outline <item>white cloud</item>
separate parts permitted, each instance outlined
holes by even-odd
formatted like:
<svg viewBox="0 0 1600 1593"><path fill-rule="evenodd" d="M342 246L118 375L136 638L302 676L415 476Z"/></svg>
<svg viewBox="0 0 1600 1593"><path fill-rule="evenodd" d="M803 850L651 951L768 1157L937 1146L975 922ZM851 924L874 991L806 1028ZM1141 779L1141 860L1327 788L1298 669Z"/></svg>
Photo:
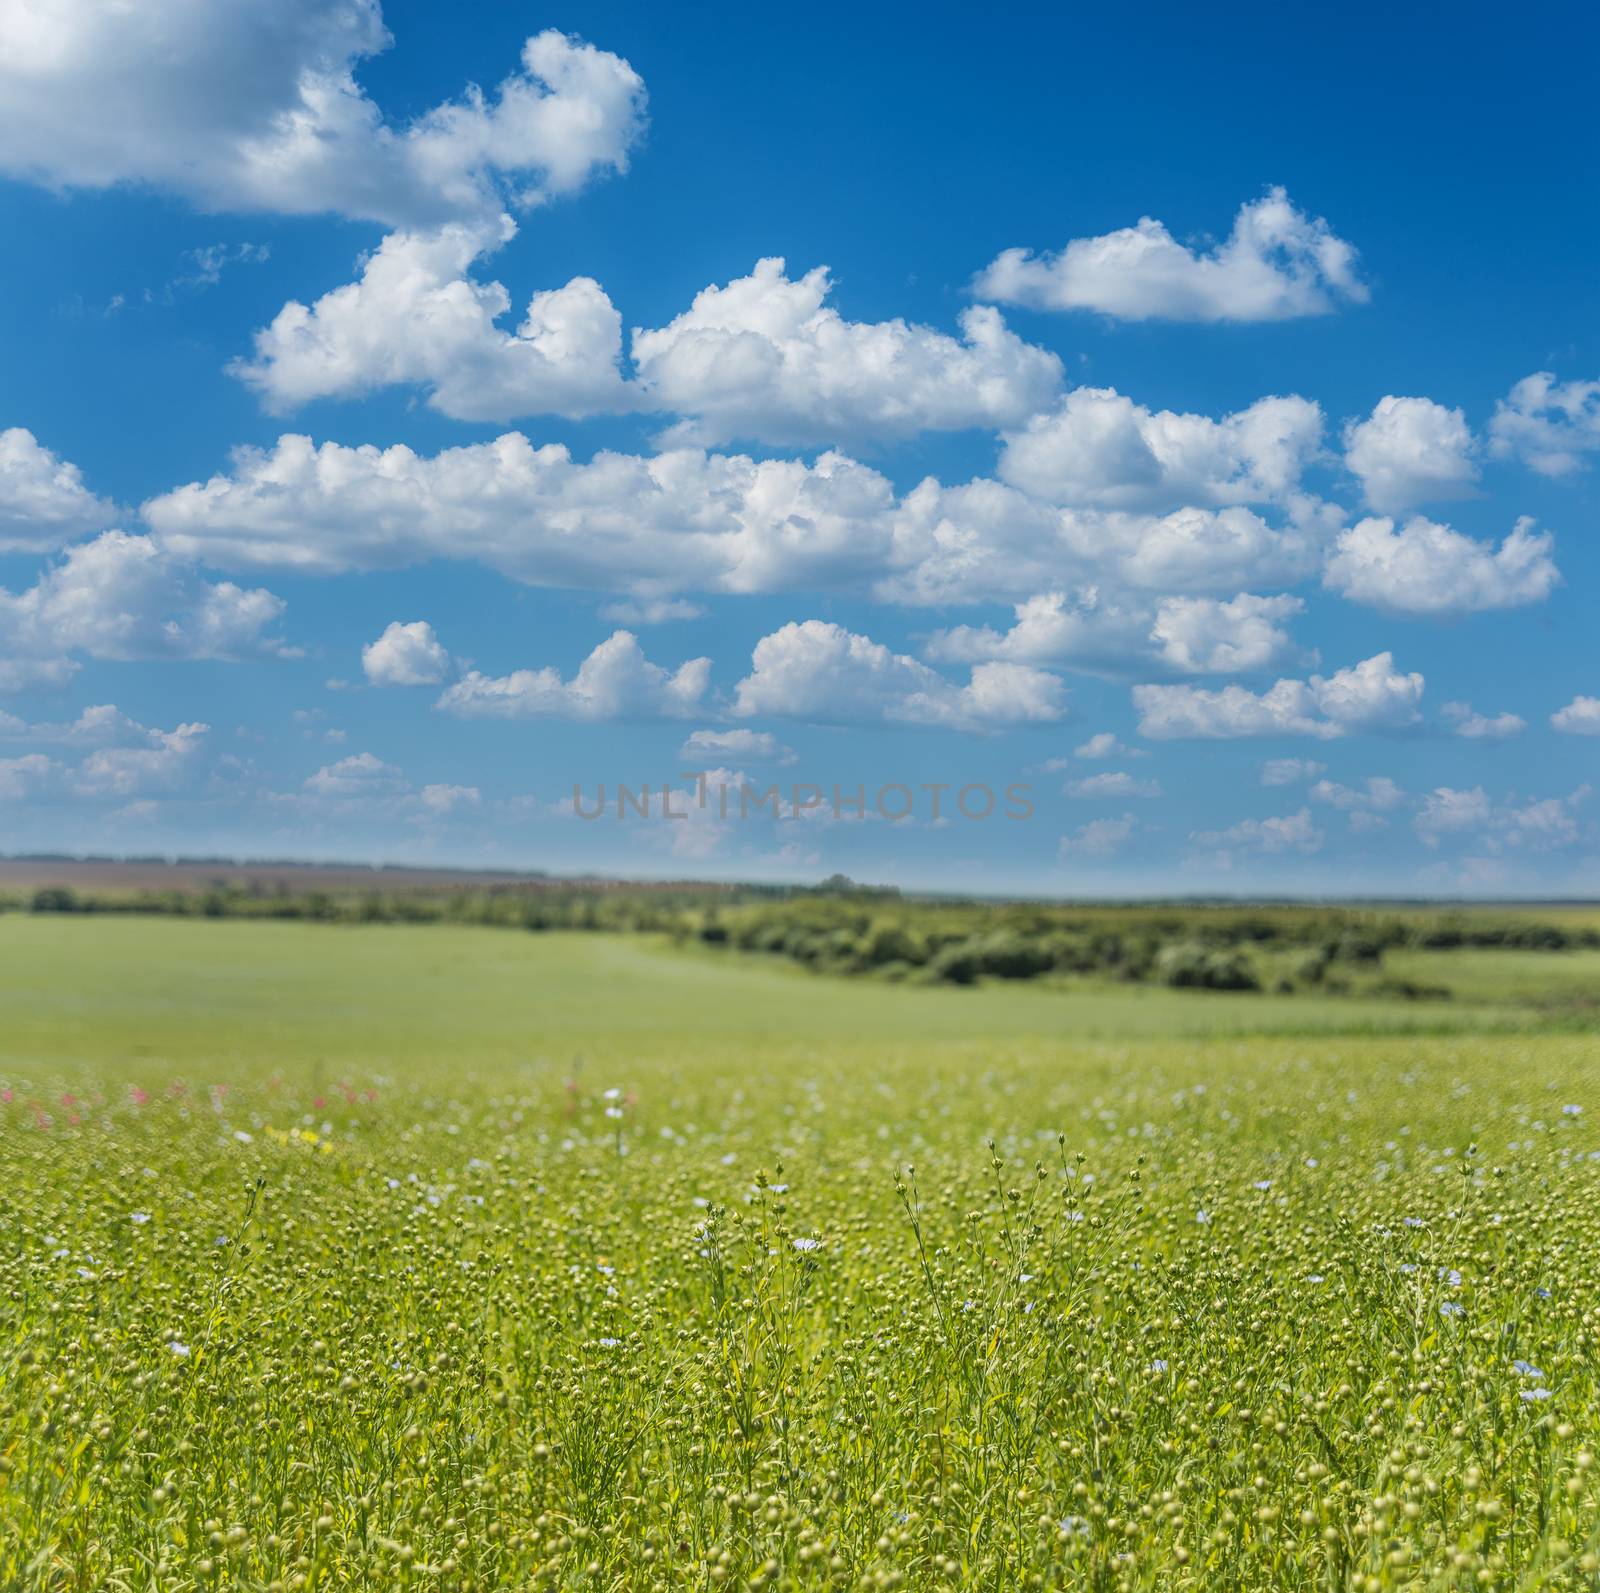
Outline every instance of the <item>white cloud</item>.
<svg viewBox="0 0 1600 1593"><path fill-rule="evenodd" d="M728 730L703 729L692 732L679 749L679 757L690 762L723 757L735 758L747 762L763 762L790 765L797 760L792 748L782 745L772 733L740 728Z"/></svg>
<svg viewBox="0 0 1600 1593"><path fill-rule="evenodd" d="M1064 789L1064 794L1078 799L1153 798L1162 796L1162 788L1156 780L1141 780L1124 771L1110 771L1068 782Z"/></svg>
<svg viewBox="0 0 1600 1593"><path fill-rule="evenodd" d="M404 790L406 783L400 770L367 752L351 755L320 769L304 781L304 789L315 797L336 798L366 798L397 793Z"/></svg>
<svg viewBox="0 0 1600 1593"><path fill-rule="evenodd" d="M1439 616L1513 607L1543 601L1562 579L1551 555L1553 538L1533 530L1533 520L1523 517L1499 546L1467 537L1446 526L1417 516L1398 531L1392 518L1368 518L1340 534L1326 561L1323 584L1348 598L1396 614Z"/></svg>
<svg viewBox="0 0 1600 1593"><path fill-rule="evenodd" d="M1029 663L1070 662L1082 667L1122 670L1162 665L1178 673L1235 673L1267 668L1285 662L1294 652L1290 637L1279 622L1303 610L1303 601L1291 596L1259 597L1244 593L1226 602L1203 598L1165 598L1152 609L1146 601L1089 586L1073 594L1057 591L1039 594L1015 605L1016 623L1004 633L987 626L960 626L933 634L928 643L928 656L947 661L1004 660Z"/></svg>
<svg viewBox="0 0 1600 1593"><path fill-rule="evenodd" d="M376 0L276 0L266 7L246 0L148 0L111 8L91 0L8 5L0 19L0 170L50 187L101 187L131 182L174 192L209 210L343 215L400 227L495 214L506 204L530 206L580 188L596 171L622 171L643 126L645 86L624 60L550 29L525 41L520 66L488 97L474 87L403 126L391 126L354 80L353 65L390 44Z"/></svg>
<svg viewBox="0 0 1600 1593"><path fill-rule="evenodd" d="M1572 473L1584 464L1584 456L1600 449L1600 381L1557 382L1551 372L1538 372L1516 383L1506 399L1499 401L1489 427L1491 455L1498 458L1517 458L1539 473L1553 477Z"/></svg>
<svg viewBox="0 0 1600 1593"><path fill-rule="evenodd" d="M924 664L829 622L811 620L787 625L760 640L752 653L752 671L736 688L735 714L746 717L762 714L827 722L872 722L938 725L967 730L980 730L1012 724L1055 721L1064 715L1063 689L1058 677L1020 664L991 662L975 665L967 685L959 687Z"/></svg>
<svg viewBox="0 0 1600 1593"><path fill-rule="evenodd" d="M1356 274L1354 248L1333 234L1327 223L1296 210L1282 188L1273 188L1260 200L1242 205L1227 241L1204 254L1180 244L1162 223L1145 216L1134 226L1096 237L1074 239L1058 254L1038 256L1021 247L1004 251L978 276L973 289L981 298L1050 310L1089 310L1127 320L1164 319L1209 322L1271 321L1329 312L1340 299L1364 303L1369 293Z"/></svg>
<svg viewBox="0 0 1600 1593"><path fill-rule="evenodd" d="M634 399L620 372L621 319L600 285L588 277L575 277L562 288L535 293L514 333L495 325L512 305L501 283L473 281L464 274L474 259L515 233L508 217L486 223L454 223L434 230L393 232L364 261L359 279L327 293L310 306L290 300L267 327L256 333L254 359L234 362L230 371L257 391L270 411L280 412L313 399L356 396L392 384L427 388L430 406L459 420L489 420L536 412L578 417L626 410Z"/></svg>
<svg viewBox="0 0 1600 1593"><path fill-rule="evenodd" d="M1081 665L1120 665L1149 654L1151 615L1146 605L1115 598L1092 587L1071 594L1059 591L1038 594L1014 605L1015 624L1004 633L987 626L960 626L934 633L927 642L928 657L943 661L1071 662Z"/></svg>
<svg viewBox="0 0 1600 1593"><path fill-rule="evenodd" d="M1583 784L1564 798L1529 799L1494 805L1480 786L1464 791L1441 786L1429 795L1413 823L1425 845L1436 849L1444 836L1478 833L1474 844L1493 854L1512 848L1540 852L1560 849L1578 842L1581 833L1574 813L1592 794L1590 786Z"/></svg>
<svg viewBox="0 0 1600 1593"><path fill-rule="evenodd" d="M1426 845L1437 846L1441 835L1478 829L1489 822L1492 804L1482 787L1467 789L1439 787L1424 797L1422 808L1414 820L1414 826Z"/></svg>
<svg viewBox="0 0 1600 1593"><path fill-rule="evenodd" d="M1405 792L1389 777L1373 776L1366 779L1362 787L1354 788L1324 779L1316 782L1308 792L1313 801L1330 805L1345 811L1389 812L1403 805L1407 800Z"/></svg>
<svg viewBox="0 0 1600 1593"><path fill-rule="evenodd" d="M1075 855L1093 857L1109 857L1123 849L1139 827L1137 818L1129 812L1117 818L1101 818L1089 822L1062 838L1059 844L1059 854L1064 857Z"/></svg>
<svg viewBox="0 0 1600 1593"><path fill-rule="evenodd" d="M535 446L514 431L495 440L422 456L403 446L348 448L286 433L270 451L239 449L230 471L150 499L141 511L167 547L227 568L285 567L318 572L398 567L435 558L472 559L528 584L624 591L652 602L682 591L733 592L851 589L885 600L921 604L989 600L1014 602L1060 588L1064 578L1166 594L1288 584L1314 570L1325 532L1317 521L1276 529L1248 508L1186 509L1161 517L1115 511L1055 509L993 480L950 488L928 479L899 501L887 477L837 452L806 462L676 450L646 457L604 451L582 464L562 445Z"/></svg>
<svg viewBox="0 0 1600 1593"><path fill-rule="evenodd" d="M62 679L74 668L68 655L79 652L101 659L180 658L235 658L254 655L289 655L289 649L263 632L283 613L283 601L264 589L246 590L230 582L210 583L197 576L186 564L160 549L151 539L110 530L92 541L73 546L30 587L16 594L0 588L0 660L9 661L22 681Z"/></svg>
<svg viewBox="0 0 1600 1593"><path fill-rule="evenodd" d="M1425 502L1471 496L1479 474L1474 459L1476 443L1460 409L1449 409L1423 397L1383 397L1366 420L1345 425L1345 464L1361 480L1367 504L1382 513L1401 511Z"/></svg>
<svg viewBox="0 0 1600 1593"><path fill-rule="evenodd" d="M1324 418L1318 405L1298 397L1267 397L1219 421L1201 415L1149 410L1111 389L1078 388L1067 394L1056 410L1034 416L1023 429L1006 435L997 471L1002 479L1035 497L1054 503L1115 509L1167 509L1198 504L1213 507L1280 500L1297 486L1301 472L1319 450Z"/></svg>
<svg viewBox="0 0 1600 1593"><path fill-rule="evenodd" d="M1325 834L1315 826L1309 809L1304 807L1291 815L1244 820L1225 830L1195 833L1191 838L1198 845L1223 851L1244 850L1271 854L1292 851L1308 854L1318 851L1323 845Z"/></svg>
<svg viewBox="0 0 1600 1593"><path fill-rule="evenodd" d="M363 647L362 662L367 681L376 686L410 686L439 684L451 670L451 656L438 640L430 624L424 621L404 623L395 620L389 624L378 640Z"/></svg>
<svg viewBox="0 0 1600 1593"><path fill-rule="evenodd" d="M1261 766L1260 783L1266 787L1283 787L1312 779L1324 772L1326 765L1312 760L1292 757L1265 760Z"/></svg>
<svg viewBox="0 0 1600 1593"><path fill-rule="evenodd" d="M1421 673L1402 674L1394 669L1392 655L1386 651L1327 677L1313 675L1308 682L1285 677L1261 694L1234 685L1213 691L1185 685L1143 685L1133 688L1134 705L1140 714L1139 734L1154 739L1222 739L1292 735L1306 735L1329 739L1355 732L1399 728L1416 722L1425 681Z"/></svg>
<svg viewBox="0 0 1600 1593"><path fill-rule="evenodd" d="M1469 703L1453 702L1444 704L1441 711L1445 717L1453 722L1455 735L1469 739L1504 739L1520 734L1526 727L1526 721L1517 715L1506 711L1491 717L1474 711Z"/></svg>
<svg viewBox="0 0 1600 1593"><path fill-rule="evenodd" d="M61 459L39 443L33 433L19 426L0 431L0 553L43 552L105 527L113 516L113 506L89 491L77 466Z"/></svg>
<svg viewBox="0 0 1600 1593"><path fill-rule="evenodd" d="M193 765L210 727L202 723L186 723L169 732L147 731L148 745L104 748L93 752L80 763L74 782L76 790L84 795L124 799L155 791L169 790L178 784Z"/></svg>
<svg viewBox="0 0 1600 1593"><path fill-rule="evenodd" d="M925 431L1015 426L1050 401L1061 384L1061 363L1055 355L1017 339L992 308L972 307L961 315L961 339L901 320L872 323L847 322L826 301L832 286L826 266L791 281L781 258L766 258L746 277L700 291L690 309L662 328L634 330L631 349L646 406L690 417L668 433L672 443L714 444L739 439L801 444L862 436L905 437Z"/></svg>
<svg viewBox="0 0 1600 1593"><path fill-rule="evenodd" d="M621 626L641 626L691 620L702 617L705 611L699 604L681 599L659 598L640 598L608 602L597 611L602 619Z"/></svg>
<svg viewBox="0 0 1600 1593"><path fill-rule="evenodd" d="M418 802L426 813L433 816L443 816L462 808L474 808L481 804L481 791L476 787L446 784L431 784L423 787L418 794Z"/></svg>
<svg viewBox="0 0 1600 1593"><path fill-rule="evenodd" d="M0 801L22 802L40 793L56 772L56 765L46 755L30 754L18 758L0 759Z"/></svg>
<svg viewBox="0 0 1600 1593"><path fill-rule="evenodd" d="M442 694L437 706L460 717L502 718L553 717L589 721L623 719L683 718L700 712L709 680L710 660L695 658L672 672L647 661L634 634L619 630L590 653L569 682L555 668L523 669L503 677L490 677L472 670Z"/></svg>
<svg viewBox="0 0 1600 1593"><path fill-rule="evenodd" d="M26 724L12 715L0 711L0 736L10 739L88 747L133 746L157 747L165 744L165 733L142 725L110 703L85 707L74 721L67 722Z"/></svg>
<svg viewBox="0 0 1600 1593"><path fill-rule="evenodd" d="M1100 760L1112 757L1143 757L1147 755L1143 750L1127 747L1112 732L1099 732L1074 749L1074 757L1087 760Z"/></svg>
<svg viewBox="0 0 1600 1593"><path fill-rule="evenodd" d="M1284 595L1266 597L1242 594L1227 602L1203 598L1167 598L1159 604L1151 635L1165 661L1183 673L1238 673L1266 669L1281 663L1294 651L1291 638L1280 623L1302 612L1305 606L1300 598Z"/></svg>
<svg viewBox="0 0 1600 1593"><path fill-rule="evenodd" d="M1550 722L1553 728L1561 732L1580 735L1600 735L1600 697L1577 695L1572 702L1551 715Z"/></svg>

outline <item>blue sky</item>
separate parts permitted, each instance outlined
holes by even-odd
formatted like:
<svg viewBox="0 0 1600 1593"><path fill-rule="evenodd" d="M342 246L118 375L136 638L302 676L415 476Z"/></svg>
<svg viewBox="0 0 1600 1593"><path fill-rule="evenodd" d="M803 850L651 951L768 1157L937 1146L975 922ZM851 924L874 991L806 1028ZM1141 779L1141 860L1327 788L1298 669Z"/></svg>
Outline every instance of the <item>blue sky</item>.
<svg viewBox="0 0 1600 1593"><path fill-rule="evenodd" d="M1062 894L1231 892L1581 894L1599 891L1600 651L1591 640L1600 419L1592 15L1575 6L1314 15L1287 8L1071 10L669 8L593 3L577 14L506 6L153 0L109 21L85 0L0 11L0 199L8 242L0 456L0 848L391 859L639 874L808 879L836 870L907 885ZM615 786L673 781L688 819L615 817ZM910 787L909 818L832 811L834 789ZM714 788L777 785L785 811L721 819ZM575 818L571 797L605 783L610 815ZM1004 818L1006 787L1026 785L1027 818ZM682 772L718 770L702 808Z"/></svg>

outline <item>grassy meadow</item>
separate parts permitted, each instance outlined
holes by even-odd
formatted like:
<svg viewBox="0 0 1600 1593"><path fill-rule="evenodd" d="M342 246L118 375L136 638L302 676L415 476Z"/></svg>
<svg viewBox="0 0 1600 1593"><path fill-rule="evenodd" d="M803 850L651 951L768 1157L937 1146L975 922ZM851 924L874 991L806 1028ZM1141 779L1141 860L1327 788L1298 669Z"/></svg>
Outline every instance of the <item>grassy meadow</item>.
<svg viewBox="0 0 1600 1593"><path fill-rule="evenodd" d="M5 1590L860 1588L1317 1589L1595 1589L1600 1576L1600 1041L1592 1018L1600 952L1395 946L1383 967L1449 998L1409 1001L1349 987L1196 991L1092 977L950 986L841 976L680 936L11 912L0 920L0 1582Z"/></svg>

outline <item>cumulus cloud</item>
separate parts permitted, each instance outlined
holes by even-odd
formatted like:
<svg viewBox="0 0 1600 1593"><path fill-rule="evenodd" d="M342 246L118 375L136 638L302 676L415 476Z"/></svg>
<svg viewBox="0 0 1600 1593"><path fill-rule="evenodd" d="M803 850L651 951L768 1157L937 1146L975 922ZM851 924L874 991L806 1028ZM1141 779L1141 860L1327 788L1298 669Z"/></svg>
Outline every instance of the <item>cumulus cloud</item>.
<svg viewBox="0 0 1600 1593"><path fill-rule="evenodd" d="M1059 855L1064 856L1109 857L1124 849L1139 827L1138 821L1132 813L1126 813L1116 818L1101 818L1089 822L1063 837L1059 844Z"/></svg>
<svg viewBox="0 0 1600 1593"><path fill-rule="evenodd" d="M752 654L752 672L737 684L734 712L742 718L762 714L819 721L940 725L966 730L982 730L1022 723L1056 721L1064 715L1064 690L1058 677L1024 665L994 662L975 665L966 686L958 686L923 663L829 622L813 620L788 624L759 641Z"/></svg>
<svg viewBox="0 0 1600 1593"><path fill-rule="evenodd" d="M209 210L342 215L400 227L495 215L504 205L529 206L580 188L595 172L622 171L644 126L645 86L625 60L551 29L525 41L519 67L489 96L474 87L403 125L391 125L354 79L354 66L391 43L376 0L276 0L266 7L246 0L149 0L110 9L94 0L50 0L44 4L6 7L0 25L0 171L50 187L99 188L127 182L161 188Z"/></svg>
<svg viewBox="0 0 1600 1593"><path fill-rule="evenodd" d="M797 761L793 750L781 744L773 734L741 728L728 730L703 729L692 732L679 749L679 757L691 762L725 757L738 759L744 762L790 765Z"/></svg>
<svg viewBox="0 0 1600 1593"><path fill-rule="evenodd" d="M766 258L746 277L700 291L688 310L662 328L634 330L631 347L644 404L688 417L668 434L673 443L715 444L740 439L802 444L855 436L904 437L924 431L1015 426L1051 400L1062 381L1060 359L1015 337L995 310L977 306L962 313L960 339L898 319L876 323L848 322L826 301L832 287L826 266L789 280L782 258Z"/></svg>
<svg viewBox="0 0 1600 1593"><path fill-rule="evenodd" d="M1526 727L1526 721L1515 714L1506 711L1492 717L1474 711L1470 704L1462 702L1444 703L1441 712L1453 725L1455 735L1469 739L1504 739L1520 734Z"/></svg>
<svg viewBox="0 0 1600 1593"><path fill-rule="evenodd" d="M32 432L19 426L0 431L0 553L28 553L49 551L78 537L104 528L114 516L113 506L87 489L79 468L40 444Z"/></svg>
<svg viewBox="0 0 1600 1593"><path fill-rule="evenodd" d="M1402 806L1407 800L1405 792L1388 776L1367 777L1362 787L1351 787L1324 779L1316 782L1309 790L1310 799L1347 811L1387 812Z"/></svg>
<svg viewBox="0 0 1600 1593"><path fill-rule="evenodd" d="M1600 381L1557 382L1552 372L1538 372L1515 383L1506 399L1499 401L1489 427L1491 456L1518 459L1540 474L1556 477L1572 473L1583 466L1586 456L1600 449Z"/></svg>
<svg viewBox="0 0 1600 1593"><path fill-rule="evenodd" d="M1281 787L1300 783L1314 778L1324 772L1326 766L1314 760L1290 757L1265 760L1261 766L1260 783L1267 787Z"/></svg>
<svg viewBox="0 0 1600 1593"><path fill-rule="evenodd" d="M18 593L0 589L0 660L10 661L21 683L64 678L72 671L71 653L104 659L217 659L291 654L283 643L264 633L283 612L284 602L264 589L246 590L230 582L211 583L199 577L185 562L163 551L150 538L112 531L69 549L28 588Z"/></svg>
<svg viewBox="0 0 1600 1593"><path fill-rule="evenodd" d="M1244 593L1226 602L1202 598L1168 598L1159 604L1150 637L1159 647L1160 656L1175 669L1184 673L1243 673L1270 668L1284 661L1293 651L1292 641L1282 623L1305 609L1302 599L1286 595L1264 597Z"/></svg>
<svg viewBox="0 0 1600 1593"><path fill-rule="evenodd" d="M1426 502L1470 496L1479 474L1474 459L1476 444L1461 409L1450 409L1423 397L1383 397L1366 420L1347 424L1344 433L1346 466L1360 479L1367 504L1383 513L1398 512Z"/></svg>
<svg viewBox="0 0 1600 1593"><path fill-rule="evenodd" d="M1551 715L1550 722L1553 728L1564 733L1582 735L1600 735L1600 697L1577 695L1572 702Z"/></svg>
<svg viewBox="0 0 1600 1593"><path fill-rule="evenodd" d="M365 646L362 651L363 670L369 683L378 686L410 686L439 684L451 670L451 656L438 640L430 624L424 621L406 623L395 621L390 623L376 641Z"/></svg>
<svg viewBox="0 0 1600 1593"><path fill-rule="evenodd" d="M999 477L1035 497L1055 503L1116 509L1165 509L1193 505L1216 507L1282 499L1297 486L1301 473L1320 448L1324 417L1318 405L1299 397L1267 397L1219 421L1200 415L1151 410L1110 389L1076 388L1054 410L1034 415L1023 429L1006 435L998 467Z"/></svg>
<svg viewBox="0 0 1600 1593"><path fill-rule="evenodd" d="M1421 809L1412 823L1426 845L1437 846L1442 835L1477 829L1488 823L1491 812L1491 802L1482 787L1459 789L1442 786L1425 795Z"/></svg>
<svg viewBox="0 0 1600 1593"><path fill-rule="evenodd" d="M254 359L233 362L230 371L257 391L270 411L280 412L316 398L357 396L388 385L414 385L427 389L430 406L458 420L490 420L537 412L579 417L626 410L634 399L620 372L621 318L598 283L586 276L532 296L522 322L512 332L495 324L512 308L509 293L499 282L478 282L464 274L475 258L515 233L508 217L485 223L456 223L426 231L391 233L364 262L359 279L329 292L310 306L291 300L254 339Z"/></svg>
<svg viewBox="0 0 1600 1593"><path fill-rule="evenodd" d="M73 780L74 789L82 795L123 799L173 789L192 769L210 727L202 723L185 723L168 732L153 730L144 733L144 745L104 747L89 754L80 764Z"/></svg>
<svg viewBox="0 0 1600 1593"><path fill-rule="evenodd" d="M1143 757L1148 755L1141 749L1131 748L1125 745L1111 732L1101 732L1092 736L1074 749L1074 757L1087 760L1100 760L1112 757Z"/></svg>
<svg viewBox="0 0 1600 1593"><path fill-rule="evenodd" d="M1390 518L1367 518L1339 535L1328 555L1323 574L1324 585L1355 601L1396 614L1442 616L1520 606L1545 600L1562 579L1552 557L1553 537L1534 530L1531 518L1521 518L1499 546L1469 538L1445 526L1417 516L1399 530Z"/></svg>
<svg viewBox="0 0 1600 1593"><path fill-rule="evenodd" d="M1394 668L1392 654L1386 651L1327 677L1314 675L1307 681L1285 677L1260 694L1235 685L1212 691L1186 685L1143 685L1133 688L1134 704L1140 715L1139 734L1154 739L1216 739L1300 735L1329 739L1360 731L1399 729L1416 722L1425 680L1420 673L1401 673Z"/></svg>
<svg viewBox="0 0 1600 1593"><path fill-rule="evenodd" d="M1152 608L1148 602L1090 587L1071 594L1059 591L1038 594L1014 606L1015 624L1003 633L987 626L961 626L935 633L928 642L929 657L951 661L1004 660L1033 663L1061 662L1114 671L1162 665L1179 674L1238 673L1268 668L1287 661L1295 651L1281 622L1304 609L1303 601L1291 596L1260 597L1245 593L1225 602L1206 598L1165 598Z"/></svg>
<svg viewBox="0 0 1600 1593"><path fill-rule="evenodd" d="M426 815L441 817L460 809L478 807L481 802L481 791L476 787L446 784L431 784L423 787L418 794L418 803Z"/></svg>
<svg viewBox="0 0 1600 1593"><path fill-rule="evenodd" d="M710 659L696 658L671 671L648 661L633 633L619 630L590 653L569 681L553 668L523 669L502 677L491 677L473 670L442 694L437 707L461 717L494 718L552 717L589 721L625 719L683 718L700 712L709 681Z"/></svg>
<svg viewBox="0 0 1600 1593"><path fill-rule="evenodd" d="M228 471L150 499L141 512L168 548L230 568L282 567L319 572L400 567L434 558L473 559L527 584L633 591L652 601L683 591L732 592L853 589L884 600L921 604L989 600L1013 602L1059 588L1065 574L1139 591L1214 592L1295 581L1314 569L1325 531L1316 522L1274 528L1249 508L1185 509L1166 515L1053 509L1000 482L979 480L952 489L929 479L899 499L886 476L834 451L807 461L675 450L647 457L603 451L582 464L562 445L535 446L514 431L495 440L422 456L403 446L349 448L286 433L271 450L239 449Z"/></svg>
<svg viewBox="0 0 1600 1593"><path fill-rule="evenodd" d="M1036 255L1023 247L1004 250L977 278L973 290L981 298L1046 310L1089 310L1126 320L1162 319L1207 322L1271 321L1327 313L1341 300L1364 303L1369 292L1356 273L1356 251L1319 218L1314 220L1295 208L1282 187L1273 187L1261 199L1241 206L1228 239L1203 254L1178 242L1163 223L1145 216L1134 226L1100 236L1074 239L1057 254Z"/></svg>
<svg viewBox="0 0 1600 1593"><path fill-rule="evenodd" d="M370 752L351 755L323 767L305 780L303 788L313 796L339 799L362 798L395 793L405 789L406 781L400 769L383 761Z"/></svg>
<svg viewBox="0 0 1600 1593"><path fill-rule="evenodd" d="M1309 854L1321 850L1326 834L1315 826L1309 808L1303 807L1294 814L1257 819L1246 819L1224 830L1194 833L1191 838L1199 846L1229 852L1239 850L1266 853L1298 852Z"/></svg>
<svg viewBox="0 0 1600 1593"><path fill-rule="evenodd" d="M57 767L48 756L41 754L29 754L21 757L0 760L0 801L21 802L38 795L57 772Z"/></svg>
<svg viewBox="0 0 1600 1593"><path fill-rule="evenodd" d="M1155 798L1162 795L1162 788L1157 780L1141 780L1124 771L1109 771L1068 782L1063 793L1072 798L1097 800L1129 798Z"/></svg>

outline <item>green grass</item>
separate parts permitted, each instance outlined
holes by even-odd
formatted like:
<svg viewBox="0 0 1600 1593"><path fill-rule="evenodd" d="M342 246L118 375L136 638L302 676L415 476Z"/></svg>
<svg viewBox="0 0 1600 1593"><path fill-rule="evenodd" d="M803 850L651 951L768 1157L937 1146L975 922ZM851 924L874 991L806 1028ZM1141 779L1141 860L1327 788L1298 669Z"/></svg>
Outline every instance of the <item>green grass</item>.
<svg viewBox="0 0 1600 1593"><path fill-rule="evenodd" d="M1594 1035L1532 1028L1515 962L1484 963L1485 1005L1003 986L961 992L809 977L785 966L625 937L187 921L0 918L0 1589L47 1590L685 1588L1594 1589L1600 1561L1600 1500L1593 1457L1600 1406L1600 1074Z"/></svg>

